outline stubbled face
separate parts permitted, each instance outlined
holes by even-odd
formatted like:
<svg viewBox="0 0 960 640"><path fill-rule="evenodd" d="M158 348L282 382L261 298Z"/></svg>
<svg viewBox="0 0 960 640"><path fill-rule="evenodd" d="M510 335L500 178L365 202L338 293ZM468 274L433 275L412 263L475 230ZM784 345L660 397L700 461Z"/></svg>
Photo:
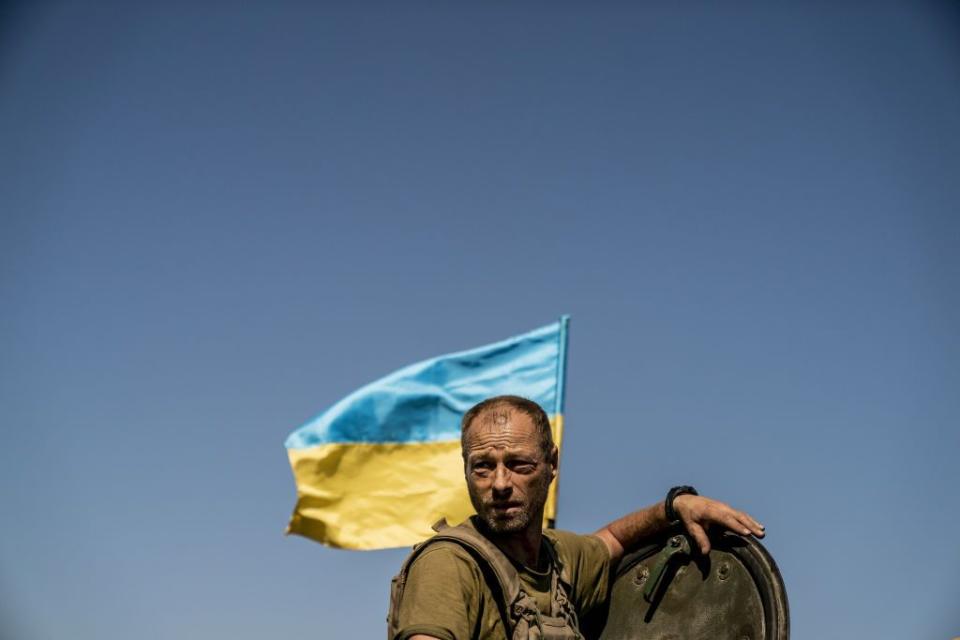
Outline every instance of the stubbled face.
<svg viewBox="0 0 960 640"><path fill-rule="evenodd" d="M545 455L541 450L535 427L530 417L518 411L494 408L476 417L468 427L464 444L465 476L472 504L482 520L493 533L508 534L521 532L541 521L549 485L556 473L556 454Z"/></svg>

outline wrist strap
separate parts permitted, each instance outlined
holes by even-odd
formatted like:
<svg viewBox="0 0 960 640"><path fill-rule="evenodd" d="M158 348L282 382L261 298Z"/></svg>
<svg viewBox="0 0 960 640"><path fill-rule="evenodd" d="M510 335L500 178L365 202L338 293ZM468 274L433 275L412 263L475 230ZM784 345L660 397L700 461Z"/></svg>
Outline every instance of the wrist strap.
<svg viewBox="0 0 960 640"><path fill-rule="evenodd" d="M686 485L672 487L668 492L665 501L665 509L666 519L672 523L679 521L679 517L674 508L673 503L676 497L682 495L699 495L694 487Z"/></svg>

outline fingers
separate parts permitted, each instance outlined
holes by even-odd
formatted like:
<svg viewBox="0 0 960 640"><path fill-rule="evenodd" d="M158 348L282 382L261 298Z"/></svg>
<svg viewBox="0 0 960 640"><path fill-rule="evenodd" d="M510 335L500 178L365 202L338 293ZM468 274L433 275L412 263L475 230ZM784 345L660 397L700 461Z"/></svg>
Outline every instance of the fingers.
<svg viewBox="0 0 960 640"><path fill-rule="evenodd" d="M756 532L762 535L762 529L757 529L745 518L738 512L732 510L721 514L716 520L716 523L740 535L750 535Z"/></svg>
<svg viewBox="0 0 960 640"><path fill-rule="evenodd" d="M737 534L745 536L751 535L761 538L765 536L765 530L764 526L747 513L737 510L722 502L699 496L682 495L675 500L674 505L685 525L688 532L699 546L703 554L709 553L710 543L705 529L715 525L729 530ZM681 497L687 500L681 502Z"/></svg>
<svg viewBox="0 0 960 640"><path fill-rule="evenodd" d="M737 510L724 503L716 501L709 501L697 520L704 525L716 524L741 535L753 535L760 538L765 536L765 527L747 513Z"/></svg>
<svg viewBox="0 0 960 640"><path fill-rule="evenodd" d="M761 538L765 536L765 527L747 514L742 514L745 518L741 518L741 522L745 525L752 535Z"/></svg>
<svg viewBox="0 0 960 640"><path fill-rule="evenodd" d="M699 524L694 522L689 522L686 527L688 532L694 539L703 555L707 555L710 551L710 542L707 534L703 527Z"/></svg>
<svg viewBox="0 0 960 640"><path fill-rule="evenodd" d="M744 512L731 509L735 524L727 524L730 529L742 535L753 535L759 538L765 536L765 527L748 514Z"/></svg>

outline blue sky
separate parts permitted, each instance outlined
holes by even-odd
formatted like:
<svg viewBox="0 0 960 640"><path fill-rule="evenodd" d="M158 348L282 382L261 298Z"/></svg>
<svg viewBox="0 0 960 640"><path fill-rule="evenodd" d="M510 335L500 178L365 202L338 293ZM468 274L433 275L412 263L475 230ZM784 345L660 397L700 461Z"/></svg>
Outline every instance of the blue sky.
<svg viewBox="0 0 960 640"><path fill-rule="evenodd" d="M960 445L960 220L960 15L949 5L925 3L695 4L425 4L246 3L242 12L222 3L68 3L6 4L0 35L0 521L0 623L4 637L25 639L381 637L390 581L406 551L344 552L282 534L296 497L282 442L290 431L355 388L413 361L494 341L572 314L559 525L585 533L685 482L753 513L770 531L766 542L786 578L795 638L948 638L960 634L960 510L956 494Z"/></svg>

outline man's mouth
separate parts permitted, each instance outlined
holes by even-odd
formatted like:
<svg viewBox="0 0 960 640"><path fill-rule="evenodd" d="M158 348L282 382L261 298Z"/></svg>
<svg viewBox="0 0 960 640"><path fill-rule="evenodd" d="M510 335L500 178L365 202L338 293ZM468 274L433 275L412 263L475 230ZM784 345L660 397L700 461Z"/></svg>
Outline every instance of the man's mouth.
<svg viewBox="0 0 960 640"><path fill-rule="evenodd" d="M501 503L493 503L491 506L492 510L498 514L509 515L518 511L523 507L522 503L516 502L505 502Z"/></svg>

